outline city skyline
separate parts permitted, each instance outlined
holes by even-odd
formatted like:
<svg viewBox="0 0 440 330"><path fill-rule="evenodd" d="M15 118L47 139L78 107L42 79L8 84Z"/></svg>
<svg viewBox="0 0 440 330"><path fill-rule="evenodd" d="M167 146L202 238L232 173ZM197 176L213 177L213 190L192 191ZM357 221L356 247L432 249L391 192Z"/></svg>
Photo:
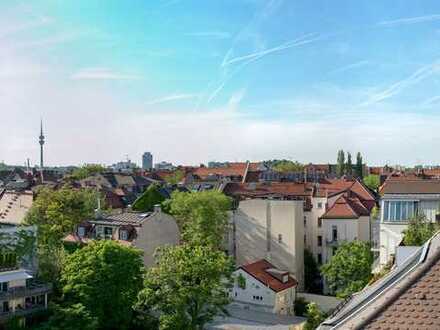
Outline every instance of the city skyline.
<svg viewBox="0 0 440 330"><path fill-rule="evenodd" d="M345 2L330 5L324 1L311 4L277 0L269 1L249 0L213 2L166 0L153 3L108 1L106 7L84 1L68 4L42 0L38 5L13 1L1 3L0 44L0 101L4 138L0 140L0 159L10 164L23 164L28 157L34 165L39 162L38 132L40 116L44 119L45 137L45 162L48 166L93 163L112 164L128 155L139 164L143 152L149 150L158 161L164 160L179 164L196 164L213 160L239 161L288 158L304 162L326 163L335 161L337 149L362 153L368 164L439 164L440 158L434 150L440 139L439 94L440 5L434 1L424 1L424 5L399 1L394 4L385 4L379 1Z"/></svg>

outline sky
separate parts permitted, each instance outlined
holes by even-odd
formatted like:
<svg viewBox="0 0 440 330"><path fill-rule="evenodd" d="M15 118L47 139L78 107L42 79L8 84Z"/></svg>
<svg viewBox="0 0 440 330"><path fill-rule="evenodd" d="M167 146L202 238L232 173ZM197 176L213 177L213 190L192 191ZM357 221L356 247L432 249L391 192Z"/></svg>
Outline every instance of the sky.
<svg viewBox="0 0 440 330"><path fill-rule="evenodd" d="M155 162L168 161L178 164L197 164L210 161L236 161L286 158L303 162L335 162L338 149L361 153L368 164L440 164L440 5L439 1L325 0L129 0L78 0L72 1L50 0L26 1L0 0L0 160L10 164L23 164L28 157L34 165L39 159L38 136L42 117L46 136L45 159L47 165L78 165L86 163L110 164L128 158L139 164L143 151L152 151Z"/></svg>

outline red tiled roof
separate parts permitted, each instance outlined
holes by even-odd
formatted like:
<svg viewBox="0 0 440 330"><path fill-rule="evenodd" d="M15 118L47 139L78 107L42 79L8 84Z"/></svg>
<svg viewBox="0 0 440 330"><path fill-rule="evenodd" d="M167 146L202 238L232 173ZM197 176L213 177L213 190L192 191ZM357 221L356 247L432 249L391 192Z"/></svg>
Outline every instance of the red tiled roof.
<svg viewBox="0 0 440 330"><path fill-rule="evenodd" d="M356 219L362 216L369 216L370 212L362 203L360 199L356 197L352 198L342 195L336 201L325 213L321 218L328 219Z"/></svg>
<svg viewBox="0 0 440 330"><path fill-rule="evenodd" d="M311 191L306 183L282 182L258 183L241 183L231 182L227 183L224 189L224 193L228 195L233 195L237 196L241 195L247 197L264 197L270 195L278 195L286 197L299 196L311 196Z"/></svg>
<svg viewBox="0 0 440 330"><path fill-rule="evenodd" d="M252 263L238 267L240 268L271 289L276 292L280 292L287 289L292 287L296 287L298 283L293 277L289 275L288 281L284 283L280 280L272 275L266 270L271 269L277 269L271 263L263 259Z"/></svg>
<svg viewBox="0 0 440 330"><path fill-rule="evenodd" d="M203 179L211 175L217 175L222 177L239 176L244 177L248 163L246 162L233 162L226 165L227 166L217 167L202 167L194 168L192 171L193 174ZM249 163L249 171L258 171L260 163Z"/></svg>

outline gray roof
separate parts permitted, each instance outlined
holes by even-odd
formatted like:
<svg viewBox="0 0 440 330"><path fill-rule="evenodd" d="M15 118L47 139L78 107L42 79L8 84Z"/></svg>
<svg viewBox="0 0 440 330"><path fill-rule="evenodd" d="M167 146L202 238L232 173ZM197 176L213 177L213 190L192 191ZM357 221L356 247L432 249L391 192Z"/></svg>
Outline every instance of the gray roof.
<svg viewBox="0 0 440 330"><path fill-rule="evenodd" d="M136 226L141 224L151 216L153 212L140 213L136 212L123 212L125 213L114 214L95 219L89 220L88 222L96 224L104 224L117 226L124 225L132 225Z"/></svg>
<svg viewBox="0 0 440 330"><path fill-rule="evenodd" d="M381 190L381 194L440 194L440 180L388 180L384 185Z"/></svg>

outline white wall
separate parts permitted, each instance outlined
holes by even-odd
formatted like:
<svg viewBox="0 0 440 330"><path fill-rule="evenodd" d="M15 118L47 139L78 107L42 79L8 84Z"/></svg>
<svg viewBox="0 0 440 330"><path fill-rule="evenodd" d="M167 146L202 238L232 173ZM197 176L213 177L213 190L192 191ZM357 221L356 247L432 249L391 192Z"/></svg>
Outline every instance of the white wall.
<svg viewBox="0 0 440 330"><path fill-rule="evenodd" d="M234 213L236 256L236 261L237 265L241 265L253 262L261 259L265 259L273 263L276 268L289 271L298 281L301 289L304 284L304 262L303 258L304 244L303 201L275 200L253 199L241 201L238 208ZM281 242L279 242L279 235L281 235Z"/></svg>
<svg viewBox="0 0 440 330"><path fill-rule="evenodd" d="M246 279L246 289L241 289L237 284L237 280L235 280L233 290L231 294L232 299L235 301L265 306L269 307L274 308L275 304L275 299L276 297L275 292L268 288L251 276L246 272L239 268L234 274L236 279L240 274ZM260 300L253 299L254 296L260 296L264 298Z"/></svg>

